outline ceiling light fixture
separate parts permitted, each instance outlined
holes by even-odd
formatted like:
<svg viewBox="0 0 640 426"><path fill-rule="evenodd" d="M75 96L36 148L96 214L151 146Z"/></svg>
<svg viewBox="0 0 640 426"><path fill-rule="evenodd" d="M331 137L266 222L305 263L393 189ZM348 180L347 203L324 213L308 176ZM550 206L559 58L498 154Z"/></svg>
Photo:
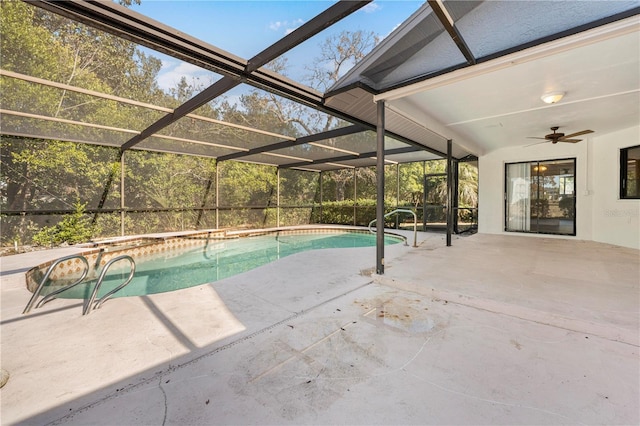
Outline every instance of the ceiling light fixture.
<svg viewBox="0 0 640 426"><path fill-rule="evenodd" d="M558 102L563 98L566 93L564 92L558 91L556 92L552 92L546 93L541 97L542 101L548 104L553 104Z"/></svg>

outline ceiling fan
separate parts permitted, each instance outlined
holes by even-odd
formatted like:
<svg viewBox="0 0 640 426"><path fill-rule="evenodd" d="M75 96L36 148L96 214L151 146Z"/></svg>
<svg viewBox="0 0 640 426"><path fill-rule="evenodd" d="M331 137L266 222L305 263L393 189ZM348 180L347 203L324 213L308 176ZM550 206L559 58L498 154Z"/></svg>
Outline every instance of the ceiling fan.
<svg viewBox="0 0 640 426"><path fill-rule="evenodd" d="M555 144L559 142L576 143L581 141L581 139L571 139L577 136L579 136L595 132L591 130L584 130L566 135L563 133L559 133L555 132L559 129L559 126L555 126L550 128L554 132L541 137L528 137L531 139L540 139L551 142Z"/></svg>

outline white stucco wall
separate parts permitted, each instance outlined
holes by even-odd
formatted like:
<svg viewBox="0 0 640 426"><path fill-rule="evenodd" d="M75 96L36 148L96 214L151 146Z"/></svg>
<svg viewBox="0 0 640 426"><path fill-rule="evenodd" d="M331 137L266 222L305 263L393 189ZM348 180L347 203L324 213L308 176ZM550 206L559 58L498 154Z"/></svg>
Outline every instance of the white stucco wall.
<svg viewBox="0 0 640 426"><path fill-rule="evenodd" d="M480 233L540 236L547 238L565 238L591 240L640 249L640 200L619 200L619 148L640 144L640 126L629 129L606 135L590 135L578 144L557 144L545 143L528 147L520 147L497 150L479 158L479 200L478 227ZM577 163L576 180L576 236L558 236L504 232L504 174L505 164L515 162L553 160L562 158L576 158Z"/></svg>
<svg viewBox="0 0 640 426"><path fill-rule="evenodd" d="M640 200L619 200L619 159L620 149L640 144L640 127L635 127L610 134L594 137L592 162L594 174L593 197L593 240L628 247L640 249Z"/></svg>

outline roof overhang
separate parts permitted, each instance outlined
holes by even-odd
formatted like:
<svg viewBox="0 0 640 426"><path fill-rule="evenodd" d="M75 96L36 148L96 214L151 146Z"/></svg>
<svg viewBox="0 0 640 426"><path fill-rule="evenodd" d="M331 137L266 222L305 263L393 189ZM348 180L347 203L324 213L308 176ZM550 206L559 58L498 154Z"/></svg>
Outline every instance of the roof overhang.
<svg viewBox="0 0 640 426"><path fill-rule="evenodd" d="M549 132L549 127L557 125L569 132L592 128L598 134L639 125L640 56L640 8L636 7L514 47L477 59L475 65L464 56L465 46L450 46L451 52L461 51L459 64L420 76L418 64L426 64L432 56L419 56L438 52L425 44L422 48L408 53L407 40L415 40L419 34L431 34L427 28L437 26L431 6L436 2L429 2L406 22L327 93L324 103L366 121L375 118L375 102L384 102L387 109L386 129L420 142L426 146L442 152L449 138L454 141L454 156L461 157L467 154L479 156L500 148L530 144L529 136L539 136ZM561 103L546 105L539 99L543 94L555 90L563 91L568 94ZM383 73L380 64L391 51L406 55L405 62L397 61ZM429 38L436 45L444 45L437 37L454 37L445 33L445 24ZM481 11L470 4L465 12L471 14ZM444 2L445 6L463 7L457 3ZM489 6L494 9L500 6L494 3ZM572 8L581 6L571 2Z"/></svg>

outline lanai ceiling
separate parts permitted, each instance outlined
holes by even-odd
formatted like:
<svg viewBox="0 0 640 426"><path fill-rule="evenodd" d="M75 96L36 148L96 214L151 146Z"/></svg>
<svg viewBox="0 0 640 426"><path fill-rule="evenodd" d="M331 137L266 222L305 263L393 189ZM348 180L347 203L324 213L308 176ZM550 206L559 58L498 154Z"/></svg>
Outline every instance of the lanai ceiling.
<svg viewBox="0 0 640 426"><path fill-rule="evenodd" d="M368 1L339 2L250 59L241 58L112 2L66 1L35 1L29 3L117 35L215 73L216 82L190 100L175 108L104 94L22 73L20 69L1 69L3 78L21 81L50 90L73 91L95 101L113 102L149 117L145 128L123 129L108 123L86 123L80 118L55 117L17 105L2 103L2 134L102 144L121 148L183 153L317 171L376 165L376 100L386 101L386 160L392 163L438 158L446 152L446 139L454 140L453 157L461 159L504 147L532 143L525 136L543 136L555 124L567 133L588 128L603 133L638 124L639 116L639 5L637 1L576 2L464 1L429 1L385 39L325 95L266 69L262 66L366 5ZM339 128L313 135L292 136L234 123L224 123L199 114L199 107L243 84L295 101L343 120ZM565 90L563 102L546 107L539 99L544 91ZM180 134L177 130L184 121L195 122L209 131Z"/></svg>
<svg viewBox="0 0 640 426"><path fill-rule="evenodd" d="M326 104L364 119L375 117L373 102L383 100L394 118L388 125L400 134L414 137L420 126L443 136L425 142L437 150L446 149L443 140L453 139L454 155L461 156L466 152L478 156L504 147L528 146L536 142L527 137L541 137L552 132L549 127L558 126L565 135L590 128L598 134L608 133L640 124L640 23L638 1L533 1L529 2L505 1L469 2L438 0L426 4L331 89ZM540 98L548 92L566 92L561 102L547 105Z"/></svg>

